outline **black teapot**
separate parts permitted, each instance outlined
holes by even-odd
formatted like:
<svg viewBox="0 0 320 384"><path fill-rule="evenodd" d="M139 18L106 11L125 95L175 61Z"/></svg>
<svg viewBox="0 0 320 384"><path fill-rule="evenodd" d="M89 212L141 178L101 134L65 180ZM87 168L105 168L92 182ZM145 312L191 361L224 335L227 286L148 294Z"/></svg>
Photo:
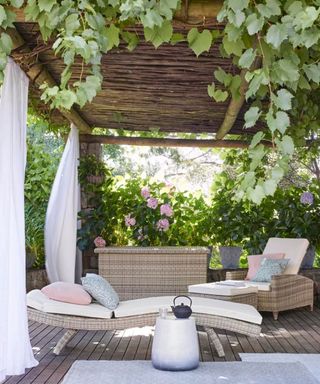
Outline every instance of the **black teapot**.
<svg viewBox="0 0 320 384"><path fill-rule="evenodd" d="M174 306L171 306L173 312L176 318L182 319L186 319L190 317L192 313L191 307L192 303L192 301L190 297L185 295L178 295L180 296L176 296L173 301ZM190 302L190 305L184 305L184 303L182 302L180 303L182 304L178 305L175 304L176 300L177 299L182 297L183 297L187 298Z"/></svg>

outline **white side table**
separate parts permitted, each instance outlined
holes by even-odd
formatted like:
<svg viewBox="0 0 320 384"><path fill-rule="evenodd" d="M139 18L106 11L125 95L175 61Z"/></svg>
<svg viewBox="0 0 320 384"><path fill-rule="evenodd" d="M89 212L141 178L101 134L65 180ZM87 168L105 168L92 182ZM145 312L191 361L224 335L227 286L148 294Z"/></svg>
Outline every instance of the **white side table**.
<svg viewBox="0 0 320 384"><path fill-rule="evenodd" d="M157 317L152 348L152 362L154 367L161 370L179 371L186 370L191 370L197 368L199 364L199 346L198 337L196 329L195 319L191 317L187 319L177 319L171 315L165 318Z"/></svg>

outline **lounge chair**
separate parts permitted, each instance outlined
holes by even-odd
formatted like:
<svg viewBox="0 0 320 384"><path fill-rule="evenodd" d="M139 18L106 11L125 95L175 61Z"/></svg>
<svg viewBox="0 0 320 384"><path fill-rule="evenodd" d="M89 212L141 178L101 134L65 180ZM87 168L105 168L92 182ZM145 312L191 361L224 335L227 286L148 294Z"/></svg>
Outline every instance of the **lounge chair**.
<svg viewBox="0 0 320 384"><path fill-rule="evenodd" d="M263 311L272 312L275 320L278 319L279 312L292 309L308 306L313 310L314 292L314 284L312 280L298 274L301 264L308 247L309 243L307 239L270 238L267 243L265 248L262 254L279 253L285 253L285 258L290 260L288 265L282 275L272 277L271 283L258 283L246 281L246 284L258 285L258 310ZM227 280L244 280L248 271L235 271L227 272L226 277Z"/></svg>
<svg viewBox="0 0 320 384"><path fill-rule="evenodd" d="M66 332L56 345L53 352L58 354L78 330L116 330L154 325L160 307L167 307L170 311L170 306L173 301L174 296L167 296L147 298L124 301L113 311L95 303L87 305L79 305L64 303L49 299L39 290L33 290L27 294L28 315L29 319L44 324L64 328ZM249 305L196 297L198 298L193 298L193 312L197 325L203 326L220 357L224 356L224 350L213 328L218 328L243 334L252 337L260 336L262 318L255 308Z"/></svg>
<svg viewBox="0 0 320 384"><path fill-rule="evenodd" d="M118 292L120 299L120 306L113 312L97 304L76 306L47 299L40 291L36 290L29 292L27 298L29 319L35 321L49 325L65 328L67 332L55 347L54 351L57 355L77 330L114 330L154 325L160 307L164 306L169 307L172 303L173 295L182 294L187 294L189 285L197 283L206 283L207 276L208 249L203 247L122 247L111 247L94 250L99 254L99 274L107 279ZM212 300L195 298L192 308L198 325L203 326L217 350L219 356L223 356L224 352L221 344L213 328L218 328L237 332L249 336L258 337L260 333L261 316L253 306Z"/></svg>

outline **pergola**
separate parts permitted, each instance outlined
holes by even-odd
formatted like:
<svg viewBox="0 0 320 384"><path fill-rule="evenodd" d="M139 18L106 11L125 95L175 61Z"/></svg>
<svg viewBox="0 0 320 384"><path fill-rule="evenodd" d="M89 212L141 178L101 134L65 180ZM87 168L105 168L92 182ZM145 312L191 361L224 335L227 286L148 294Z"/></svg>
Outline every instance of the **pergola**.
<svg viewBox="0 0 320 384"><path fill-rule="evenodd" d="M48 110L47 106L37 100L37 109L50 115L51 120L57 123L73 122L83 135L80 140L86 142L139 145L164 146L233 147L248 147L246 139L224 140L227 134L241 136L252 135L260 127L243 130L244 112L249 108L243 96L235 100L231 98L225 102L216 103L208 96L207 87L213 80L213 71L220 67L229 72L237 73L230 58L221 57L218 40L211 49L197 58L184 41L175 45L163 44L156 51L151 43L141 41L133 52L129 52L123 43L104 55L102 62L103 85L102 89L92 102L81 109L75 107L69 111ZM31 80L30 97L38 100L40 95L38 87L46 81L51 86L60 82L60 75L64 68L62 59L55 56L51 48L52 42L43 43L37 23L26 22L23 8L17 13L16 29L9 32L14 44L13 57ZM223 28L215 19L223 1L194 0L183 2L183 8L175 15L174 26L175 32L181 32L185 34L193 27L212 29ZM206 140L170 139L131 137L115 135L89 135L94 127L116 130L172 133L215 134L215 139ZM81 70L81 60L76 60L71 81L76 80ZM242 80L241 88L246 89L244 71L240 73ZM137 27L137 31L142 34L142 30Z"/></svg>

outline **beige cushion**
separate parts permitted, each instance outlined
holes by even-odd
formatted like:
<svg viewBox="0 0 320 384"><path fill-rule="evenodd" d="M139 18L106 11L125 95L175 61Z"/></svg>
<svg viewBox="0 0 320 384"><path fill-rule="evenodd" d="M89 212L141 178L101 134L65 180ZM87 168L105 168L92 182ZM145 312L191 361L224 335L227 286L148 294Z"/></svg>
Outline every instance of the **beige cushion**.
<svg viewBox="0 0 320 384"><path fill-rule="evenodd" d="M190 294L194 293L203 294L209 294L220 296L234 296L244 294L257 292L257 288L247 285L245 281L244 284L246 285L237 287L237 286L222 285L215 283L211 283L192 285L188 286L188 290ZM230 281L233 282L235 281Z"/></svg>
<svg viewBox="0 0 320 384"><path fill-rule="evenodd" d="M309 245L309 241L307 239L275 238L269 238L269 239L263 252L263 254L278 253L285 253L285 259L289 259L289 262L283 274L298 274L302 261Z"/></svg>
<svg viewBox="0 0 320 384"><path fill-rule="evenodd" d="M199 297L192 297L193 304L192 305L192 309L194 313L208 314L235 319L257 324L261 324L262 318L258 311L254 307L249 305ZM120 302L118 307L114 311L116 318L141 315L152 313L158 313L160 307L165 307L170 311L170 307L173 302L173 296L164 296L160 297L155 297L132 300ZM187 304L189 300L185 299L184 303Z"/></svg>
<svg viewBox="0 0 320 384"><path fill-rule="evenodd" d="M95 318L105 318L107 319L112 317L113 311L112 311L101 305L96 303L92 303L87 305L83 305L67 303L50 299L44 294L39 290L31 290L27 295L27 305L32 308L45 312L50 313L69 315L86 317Z"/></svg>

